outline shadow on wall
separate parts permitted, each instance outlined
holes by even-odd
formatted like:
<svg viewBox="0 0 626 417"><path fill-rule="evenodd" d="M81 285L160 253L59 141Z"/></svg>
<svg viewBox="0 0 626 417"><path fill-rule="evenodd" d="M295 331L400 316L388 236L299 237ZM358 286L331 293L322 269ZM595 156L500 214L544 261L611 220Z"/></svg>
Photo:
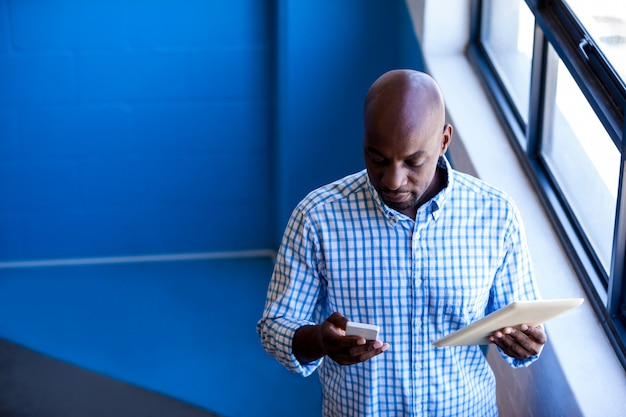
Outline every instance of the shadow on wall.
<svg viewBox="0 0 626 417"><path fill-rule="evenodd" d="M575 398L555 356L552 345L548 342L543 349L540 359L527 368L512 369L501 359L495 347L490 346L487 357L496 375L497 385L497 397L501 417L518 417L539 416L562 417L583 417ZM550 401L545 400L550 397Z"/></svg>

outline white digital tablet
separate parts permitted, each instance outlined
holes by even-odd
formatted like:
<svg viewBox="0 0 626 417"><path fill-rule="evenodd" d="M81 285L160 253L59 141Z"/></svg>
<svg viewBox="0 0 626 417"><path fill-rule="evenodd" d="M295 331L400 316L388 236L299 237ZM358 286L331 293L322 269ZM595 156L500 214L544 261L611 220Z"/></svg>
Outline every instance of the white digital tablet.
<svg viewBox="0 0 626 417"><path fill-rule="evenodd" d="M516 301L499 310L489 314L481 319L434 342L433 345L438 347L447 346L473 345L490 344L488 337L496 331L506 327L515 327L524 324L535 326L543 323L581 305L585 299L579 298L569 298L567 299L535 300L531 301Z"/></svg>

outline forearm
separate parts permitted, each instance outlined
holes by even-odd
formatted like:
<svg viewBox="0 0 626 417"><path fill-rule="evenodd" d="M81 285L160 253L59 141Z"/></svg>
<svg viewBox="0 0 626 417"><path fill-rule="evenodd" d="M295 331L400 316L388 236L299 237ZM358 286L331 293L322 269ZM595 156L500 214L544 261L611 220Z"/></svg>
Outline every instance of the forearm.
<svg viewBox="0 0 626 417"><path fill-rule="evenodd" d="M321 328L321 325L308 325L300 327L295 333L292 342L292 347L293 353L300 363L304 365L315 361L326 355L323 348Z"/></svg>

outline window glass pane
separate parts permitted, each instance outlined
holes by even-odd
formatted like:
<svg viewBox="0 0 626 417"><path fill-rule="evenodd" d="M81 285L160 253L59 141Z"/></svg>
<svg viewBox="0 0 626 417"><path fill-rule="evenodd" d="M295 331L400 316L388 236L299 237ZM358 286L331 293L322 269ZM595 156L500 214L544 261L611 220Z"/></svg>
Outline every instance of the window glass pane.
<svg viewBox="0 0 626 417"><path fill-rule="evenodd" d="M482 14L481 42L494 65L499 76L503 82L524 122L528 123L528 104L530 85L531 62L533 46L534 22L534 16L523 0L486 0L483 5Z"/></svg>
<svg viewBox="0 0 626 417"><path fill-rule="evenodd" d="M622 0L567 0L567 3L579 19L585 28L623 81L626 80L626 2Z"/></svg>
<svg viewBox="0 0 626 417"><path fill-rule="evenodd" d="M548 166L607 273L609 273L611 256L620 164L620 154L616 147L563 63L559 60L555 97L546 104L545 126L551 126L544 136L542 147L542 155Z"/></svg>

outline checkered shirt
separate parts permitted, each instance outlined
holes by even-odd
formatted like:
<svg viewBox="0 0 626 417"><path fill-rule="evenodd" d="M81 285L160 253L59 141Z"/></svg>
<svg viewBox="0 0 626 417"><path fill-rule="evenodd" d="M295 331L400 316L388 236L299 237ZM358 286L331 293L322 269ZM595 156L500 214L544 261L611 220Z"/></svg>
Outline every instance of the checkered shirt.
<svg viewBox="0 0 626 417"><path fill-rule="evenodd" d="M519 212L510 198L500 191L471 176L456 171L442 158L448 174L447 187L420 208L414 220L386 206L369 181L365 170L311 192L295 209L286 228L269 288L265 309L257 327L264 349L290 370L307 377L317 369L324 393L323 412L325 417L374 416L497 416L494 375L479 346L433 347L432 342L483 317L513 301L539 298ZM390 343L390 349L364 363L343 367L327 357L302 366L292 353L293 335L300 326L321 323L334 312L339 312L351 320L375 324L381 327L380 340ZM538 357L518 361L501 353L502 358L514 367L527 366Z"/></svg>

